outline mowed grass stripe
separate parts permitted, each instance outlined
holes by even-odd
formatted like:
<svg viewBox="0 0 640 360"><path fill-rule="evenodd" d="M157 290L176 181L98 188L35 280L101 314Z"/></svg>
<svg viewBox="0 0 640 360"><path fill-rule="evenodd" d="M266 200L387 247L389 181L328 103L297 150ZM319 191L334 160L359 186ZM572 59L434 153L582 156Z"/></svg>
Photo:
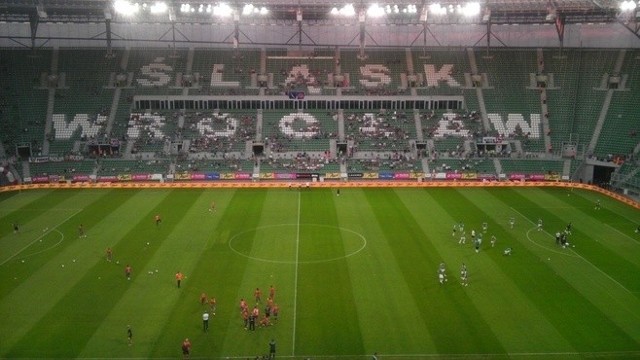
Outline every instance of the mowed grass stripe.
<svg viewBox="0 0 640 360"><path fill-rule="evenodd" d="M261 207L254 212L239 215L234 229L228 242L228 248L232 247L240 253L232 252L230 256L239 264L243 264L230 284L233 289L231 302L226 310L232 312L227 321L226 333L223 340L221 355L254 357L267 351L270 338L278 341L279 353L285 355L290 351L292 324L291 320L292 304L293 264L287 262L293 260L295 225L297 210L297 193L282 189L253 190L251 194L259 200ZM261 327L259 323L263 316L271 284L276 288L275 302L281 309L281 318L277 322L272 318L272 326ZM251 311L257 305L261 317L256 321L256 331L245 330L239 307L240 299L245 299ZM254 292L257 287L263 292L260 304L255 301Z"/></svg>
<svg viewBox="0 0 640 360"><path fill-rule="evenodd" d="M362 354L364 350L360 330L361 322L366 323L369 319L359 319L353 289L359 285L352 281L346 259L342 258L333 261L310 263L302 263L298 265L297 314L296 341L295 348L298 355L343 355ZM318 224L327 226L309 226L301 225L300 230L299 248L300 260L309 259L317 261L323 258L331 259L345 256L344 242L348 241L338 227L338 218L331 189L315 189L311 191L301 191L301 209L300 224Z"/></svg>
<svg viewBox="0 0 640 360"><path fill-rule="evenodd" d="M25 247L32 243L35 239L47 236L42 230L46 228L52 228L82 209L82 199L79 199L80 204L73 201L69 201L69 193L62 190L56 191L34 191L38 194L43 196L28 196L30 193L25 193L23 198L28 202L16 208L0 221L1 226L0 231L0 239L11 239L2 244L2 251L0 254L0 264L7 262L22 249L26 250L25 254L28 255L30 250L33 252L41 250L34 247L31 249L25 249ZM12 223L19 223L20 230L18 234L13 234L13 228ZM78 192L73 192L73 196L80 196ZM17 258L24 255L18 254ZM13 205L8 205L2 204L8 207Z"/></svg>
<svg viewBox="0 0 640 360"><path fill-rule="evenodd" d="M628 219L640 213L631 207L623 208L618 207L617 212L611 211L609 207L603 207L599 210L594 209L592 200L588 199L576 192L571 196L565 196L556 189L544 189L544 193L548 194L547 201L569 206L574 205L576 210L556 212L555 214L563 219L565 224L569 222L573 223L572 235L569 239L576 242L578 246L589 244L594 240L616 254L635 266L640 268L640 235L634 233L637 225ZM557 230L563 230L559 226ZM549 231L553 234L556 231Z"/></svg>
<svg viewBox="0 0 640 360"><path fill-rule="evenodd" d="M3 325L0 329L0 336L3 340L3 345L0 349L2 355L14 344L50 310L60 298L84 276L84 271L91 266L92 262L77 262L72 268L62 269L61 264L71 265L73 258L85 260L84 252L87 251L87 245L78 239L76 229L72 225L66 228L61 223L62 217L69 218L66 213L55 214L49 219L51 227L59 225L60 232L53 232L35 245L40 248L42 252L26 259L24 263L15 260L0 267L1 274L3 279L2 284L3 294L0 300L0 311L3 315ZM58 205L67 206L73 203L79 206L86 206L93 210L105 208L107 212L113 209L109 200L111 195L109 191L89 195L74 191L66 192L67 198L59 200ZM67 221L74 224L76 219Z"/></svg>
<svg viewBox="0 0 640 360"><path fill-rule="evenodd" d="M174 269L184 271L188 278L184 281L181 290L177 289L173 277L170 291L179 293L179 297L169 312L165 312L166 320L150 353L154 357L171 357L180 355L180 344L184 338L189 338L193 345L193 355L196 357L211 358L225 353L225 340L231 330L229 323L234 319L238 325L237 301L235 297L238 285L246 267L247 259L231 252L228 243L232 236L257 222L264 203L264 191L234 191L224 194L227 200L221 201L215 192L206 192L206 197L214 197L217 209L215 214L210 215L209 221L189 222L196 232L209 232L205 247L195 252L183 254L185 261L192 257L193 264L185 269ZM205 334L202 330L202 317L203 308L199 301L199 296L203 292L216 297L218 308L215 316L210 317L210 332Z"/></svg>
<svg viewBox="0 0 640 360"><path fill-rule="evenodd" d="M593 304L564 279L527 247L530 243L525 246L518 246L517 253L519 262L504 262L504 270L520 288L523 292L527 293L529 297L563 336L568 341L576 348L586 352L593 351L620 351L637 349L639 343L632 338ZM509 207L524 206L530 211L539 216L549 215L543 210L534 211L535 204L520 194L519 189L494 189L491 194ZM529 241L525 238L520 241L524 244ZM565 304L572 304L569 308Z"/></svg>
<svg viewBox="0 0 640 360"><path fill-rule="evenodd" d="M53 190L32 190L19 193L15 192L0 193L0 203L2 203L2 208L0 208L0 237L7 235L12 233L12 229L11 224L18 223L23 227L27 224L29 220L37 215L49 210L49 207L39 208L33 204L56 192Z"/></svg>
<svg viewBox="0 0 640 360"><path fill-rule="evenodd" d="M579 255L585 259L628 290L632 292L640 291L640 279L636 274L638 267L626 259L618 255L609 248L603 245L601 241L612 235L609 229L602 228L601 230L588 235L580 232L580 227L574 226L575 234L583 237L575 237L576 246L579 246ZM539 189L530 189L538 196L524 196L514 189L508 189L518 200L517 204L512 207L518 211L519 206L525 206L520 212L524 217L523 221L535 222L539 219L543 219L545 232L535 235L544 243L554 247L555 240L552 234L564 230L566 223L556 213L541 207L553 201L552 197ZM597 222L597 214L592 214L592 221ZM574 241L570 236L569 241ZM596 213L601 211L592 210Z"/></svg>
<svg viewBox="0 0 640 360"><path fill-rule="evenodd" d="M577 205L577 210L557 212L553 213L564 221L562 225L548 229L551 234L564 229L563 225L572 222L572 234L569 238L581 248L584 244L598 245L606 248L635 266L640 268L640 235L635 234L636 224L622 216L626 215L631 216L638 211L630 207L625 210L619 208L619 214L604 207L597 211L593 206L584 206L587 204L592 205L592 202L579 195L569 196L562 196L561 192L544 189L545 197L545 202L567 206ZM637 286L640 292L640 281ZM594 240L599 244L593 244Z"/></svg>
<svg viewBox="0 0 640 360"><path fill-rule="evenodd" d="M363 250L348 258L347 262L352 283L357 284L352 289L360 322L360 329L366 354L377 352L381 354L420 354L434 351L435 346L425 323L419 320L423 309L413 301L411 287L415 279L409 279L411 284L406 283L403 273L393 254L394 239L387 239L383 230L377 222L374 211L369 205L365 192L376 190L361 189L342 189L340 197L336 196L334 201L338 217L338 226L356 232L365 238L366 246Z"/></svg>
<svg viewBox="0 0 640 360"><path fill-rule="evenodd" d="M420 214L423 210L424 204L428 204L429 216L440 220L435 224L422 224L423 231L428 232L435 239L432 243L443 258L449 269L449 286L453 287L450 291L461 297L468 297L508 353L533 352L541 348L547 351L574 351L529 299L527 295L521 291L501 269L500 262L514 260L502 256L502 250L508 246L513 246L512 241L504 230L499 217L495 218L484 216L482 212L468 214L457 212L458 206L467 207L465 202L457 204L446 193L456 190L444 190L427 191L420 189L398 191L406 206L413 214ZM484 220L490 223L481 251L476 254L468 232L472 228L480 229ZM459 244L460 234L459 230L452 237L452 224L464 220L468 238L466 244ZM462 287L459 283L459 269L464 261L469 272L469 287ZM451 214L435 200L441 197L448 198L447 205L456 206ZM493 212L500 213L499 209L485 209L486 201L481 201L485 215ZM496 247L491 249L489 241L491 235L495 235L498 240ZM531 343L531 338L537 339L535 344ZM528 337L523 337L522 333L527 333Z"/></svg>
<svg viewBox="0 0 640 360"><path fill-rule="evenodd" d="M488 324L484 321L473 304L465 297L460 297L445 286L441 286L437 281L436 272L443 259L431 242L437 241L431 234L423 232L418 222L428 222L435 225L439 223L441 219L429 216L426 203L425 211L419 214L411 213L404 205L394 190L367 191L367 199L384 231L386 238L389 242L397 262L404 273L405 281L411 285L413 300L422 309L421 318L415 321L421 321L427 326L436 346L435 352L443 354L474 353L505 353L503 348Z"/></svg>
<svg viewBox="0 0 640 360"><path fill-rule="evenodd" d="M191 220L204 222L203 215L208 214L209 203L204 195L204 190L189 189L189 190L171 190L170 197L184 198L179 203L159 203L151 208L153 213L163 214L163 223L160 227L155 226L148 210L140 214L145 220L141 226L151 237L131 240L137 244L139 254L149 255L150 259L144 265L134 260L134 271L138 274L131 285L112 308L83 350L79 357L94 357L107 351L115 357L148 357L156 344L163 331L167 316L173 309L181 293L177 291L174 276L176 269L180 269L190 275L189 262L198 260L191 255L198 252L198 245L203 249L208 239L207 234L194 227ZM128 346L126 339L126 325L131 325L134 333L134 346ZM115 280L119 283L127 282L123 278L123 274L119 271ZM197 313L195 318L185 320L192 320L192 324L198 325L199 317ZM178 211L185 214L176 218L174 211ZM196 294L194 301L198 301Z"/></svg>
<svg viewBox="0 0 640 360"><path fill-rule="evenodd" d="M138 223L125 237L126 241L119 242L116 250L120 259L126 259L115 271L120 273L121 282L108 292L103 291L105 284L97 280L97 276L100 272L100 264L85 273L81 280L73 286L39 322L37 326L31 329L16 345L8 354L10 358L15 353L28 354L33 345L33 339L38 339L40 349L48 349L48 357L75 357L81 352L93 334L123 295L141 275L139 269L144 268L156 248L151 246L145 251L141 251L145 239L153 238L157 242L161 242L175 225L176 221L163 223L163 232L155 228L151 214L161 213L161 209L173 209L174 219L179 219L184 213L179 210L197 198L198 194L194 191L193 196L169 196L173 191L156 191L142 190L143 194L157 194L164 199L152 210L147 213L130 214L132 219ZM127 262L135 268L133 280L129 282L124 277L124 266ZM99 300L99 306L92 307L86 305L94 303ZM114 210L119 204L112 205ZM64 343L64 348L58 345Z"/></svg>

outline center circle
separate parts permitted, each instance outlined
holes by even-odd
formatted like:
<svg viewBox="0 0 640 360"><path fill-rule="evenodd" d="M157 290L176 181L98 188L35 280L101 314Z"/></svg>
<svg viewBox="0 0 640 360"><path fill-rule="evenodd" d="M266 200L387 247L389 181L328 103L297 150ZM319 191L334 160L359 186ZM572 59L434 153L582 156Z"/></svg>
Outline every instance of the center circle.
<svg viewBox="0 0 640 360"><path fill-rule="evenodd" d="M263 226L243 231L231 237L228 242L229 248L238 255L254 260L274 263L291 264L308 264L328 262L347 258L356 254L363 250L367 244L366 238L361 234L352 230L334 226L318 224L280 224Z"/></svg>

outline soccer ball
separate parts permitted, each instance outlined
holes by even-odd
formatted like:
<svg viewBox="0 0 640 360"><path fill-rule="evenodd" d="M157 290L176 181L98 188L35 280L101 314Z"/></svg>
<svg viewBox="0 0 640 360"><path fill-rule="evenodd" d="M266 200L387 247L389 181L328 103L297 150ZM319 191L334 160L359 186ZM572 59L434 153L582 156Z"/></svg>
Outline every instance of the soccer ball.
<svg viewBox="0 0 640 360"><path fill-rule="evenodd" d="M61 264L61 267L64 268L66 266L63 264Z"/></svg>
<svg viewBox="0 0 640 360"><path fill-rule="evenodd" d="M25 260L23 260L20 262L25 263Z"/></svg>
<svg viewBox="0 0 640 360"><path fill-rule="evenodd" d="M148 242L145 244L150 245L150 243Z"/></svg>

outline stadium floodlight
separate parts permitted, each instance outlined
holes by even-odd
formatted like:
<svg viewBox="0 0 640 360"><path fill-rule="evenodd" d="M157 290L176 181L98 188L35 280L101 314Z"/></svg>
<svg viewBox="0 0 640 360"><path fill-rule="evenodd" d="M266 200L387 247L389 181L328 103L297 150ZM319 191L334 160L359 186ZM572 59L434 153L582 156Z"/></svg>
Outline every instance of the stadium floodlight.
<svg viewBox="0 0 640 360"><path fill-rule="evenodd" d="M479 3L475 2L470 2L463 5L462 6L458 5L458 12L464 16L469 17L471 17L476 16L480 14L480 10L481 8Z"/></svg>
<svg viewBox="0 0 640 360"><path fill-rule="evenodd" d="M124 0L118 0L114 2L114 9L117 13L128 16L132 15L138 12L139 8L139 4L134 4L128 1Z"/></svg>
<svg viewBox="0 0 640 360"><path fill-rule="evenodd" d="M346 4L340 8L334 7L330 10L331 15L338 16L350 17L355 16L356 12L354 6L351 4Z"/></svg>
<svg viewBox="0 0 640 360"><path fill-rule="evenodd" d="M242 15L251 15L254 11L254 9L256 9L253 4L245 4L242 10Z"/></svg>
<svg viewBox="0 0 640 360"><path fill-rule="evenodd" d="M377 4L373 3L375 4L370 5L368 9L367 10L367 16L372 17L372 18L384 16L385 12L385 9Z"/></svg>
<svg viewBox="0 0 640 360"><path fill-rule="evenodd" d="M269 10L265 7L261 7L259 11L259 14L264 16L265 15L269 14Z"/></svg>
<svg viewBox="0 0 640 360"><path fill-rule="evenodd" d="M636 1L627 0L626 1L622 1L619 6L619 7L622 12L626 12L635 10L636 6L637 6L635 2Z"/></svg>
<svg viewBox="0 0 640 360"><path fill-rule="evenodd" d="M447 8L442 6L438 3L434 3L430 5L429 6L429 11L431 14L438 15L446 15L447 13Z"/></svg>
<svg viewBox="0 0 640 360"><path fill-rule="evenodd" d="M150 13L155 14L159 14L166 13L168 9L168 7L166 3L164 2L157 2L150 6Z"/></svg>
<svg viewBox="0 0 640 360"><path fill-rule="evenodd" d="M186 3L182 3L180 7L180 11L183 13L187 13L190 12L191 7L190 4Z"/></svg>
<svg viewBox="0 0 640 360"><path fill-rule="evenodd" d="M225 17L232 15L233 11L233 10L228 4L224 3L219 3L219 4L213 7L212 10L214 16Z"/></svg>
<svg viewBox="0 0 640 360"><path fill-rule="evenodd" d="M417 6L415 5L411 4L407 6L407 7L402 11L410 14L414 14L417 13Z"/></svg>

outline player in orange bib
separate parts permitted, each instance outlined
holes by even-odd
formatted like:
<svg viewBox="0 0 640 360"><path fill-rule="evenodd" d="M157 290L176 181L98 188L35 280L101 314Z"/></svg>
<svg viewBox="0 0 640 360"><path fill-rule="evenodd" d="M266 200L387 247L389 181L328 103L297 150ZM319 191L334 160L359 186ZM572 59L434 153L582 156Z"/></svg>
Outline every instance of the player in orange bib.
<svg viewBox="0 0 640 360"><path fill-rule="evenodd" d="M175 276L176 281L177 283L177 287L179 288L181 287L181 283L184 278L185 278L184 274L179 271L178 271Z"/></svg>

